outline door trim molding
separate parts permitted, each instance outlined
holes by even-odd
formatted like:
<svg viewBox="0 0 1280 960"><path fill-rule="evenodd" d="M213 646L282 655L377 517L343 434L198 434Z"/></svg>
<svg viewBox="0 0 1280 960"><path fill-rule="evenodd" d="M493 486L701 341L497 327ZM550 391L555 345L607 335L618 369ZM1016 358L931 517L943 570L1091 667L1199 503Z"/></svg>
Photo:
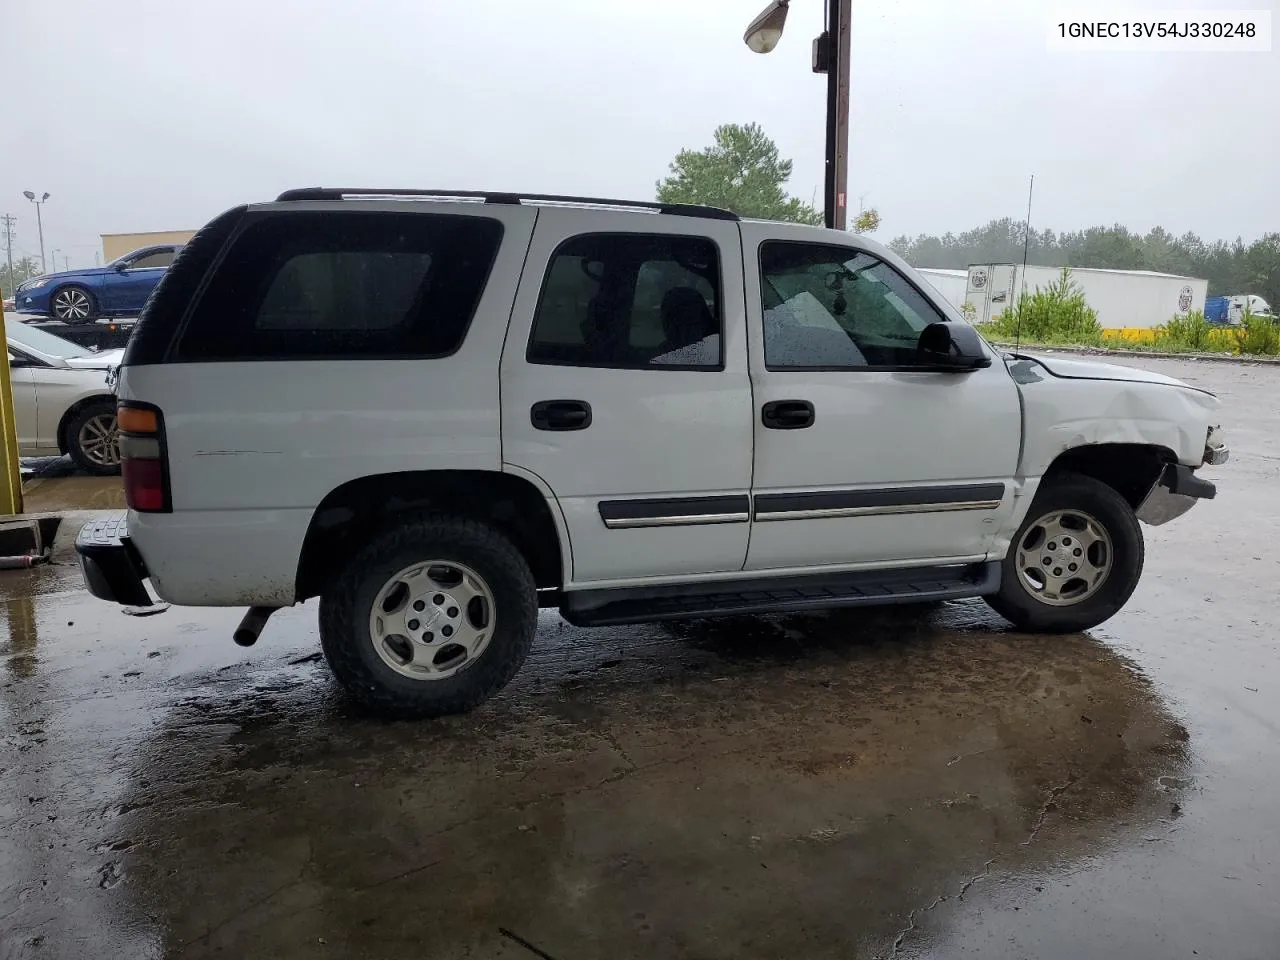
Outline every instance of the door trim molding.
<svg viewBox="0 0 1280 960"><path fill-rule="evenodd" d="M755 495L753 503L755 521L765 521L979 510L995 510L1002 504L1006 490L1005 483L984 483L935 486L913 486Z"/></svg>
<svg viewBox="0 0 1280 960"><path fill-rule="evenodd" d="M606 527L612 529L621 529L717 523L746 523L750 518L750 497L746 494L721 496L616 500L601 501L598 505L599 514Z"/></svg>
<svg viewBox="0 0 1280 960"><path fill-rule="evenodd" d="M671 498L649 498L599 501L599 514L606 528L616 529L747 522L753 519L759 522L941 512L997 510L1002 504L1007 490L1004 483L985 483L816 491L792 493Z"/></svg>

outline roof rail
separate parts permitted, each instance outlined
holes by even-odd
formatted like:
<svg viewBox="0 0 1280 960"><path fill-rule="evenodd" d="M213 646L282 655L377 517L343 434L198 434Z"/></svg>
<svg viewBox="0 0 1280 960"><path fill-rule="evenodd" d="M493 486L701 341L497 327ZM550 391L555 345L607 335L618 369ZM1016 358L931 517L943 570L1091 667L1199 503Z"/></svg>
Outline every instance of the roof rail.
<svg viewBox="0 0 1280 960"><path fill-rule="evenodd" d="M740 219L737 214L721 208L691 204L656 202L544 194L424 189L380 188L329 188L313 187L287 190L277 197L278 202L337 200L362 197L397 197L477 200L486 203L518 205L522 203L584 205L642 209L664 214L736 221Z"/></svg>

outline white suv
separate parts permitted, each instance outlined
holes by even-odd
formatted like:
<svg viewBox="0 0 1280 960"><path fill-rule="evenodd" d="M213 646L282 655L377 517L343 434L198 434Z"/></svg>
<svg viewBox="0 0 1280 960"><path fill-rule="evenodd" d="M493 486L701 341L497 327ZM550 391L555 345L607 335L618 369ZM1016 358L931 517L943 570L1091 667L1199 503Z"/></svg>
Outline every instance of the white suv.
<svg viewBox="0 0 1280 960"><path fill-rule="evenodd" d="M1084 630L1115 614L1134 590L1144 561L1139 518L1161 523L1215 492L1194 470L1226 459L1212 395L1159 375L1086 361L999 355L899 257L863 237L799 225L751 221L711 208L504 194L307 189L220 215L184 249L146 308L121 367L119 425L129 512L87 525L77 545L92 593L123 604L151 603L144 579L172 604L250 606L236 640L252 644L271 610L319 595L321 644L332 669L354 698L388 713L430 715L469 709L507 683L526 656L542 605L581 625L980 596L1021 629Z"/></svg>

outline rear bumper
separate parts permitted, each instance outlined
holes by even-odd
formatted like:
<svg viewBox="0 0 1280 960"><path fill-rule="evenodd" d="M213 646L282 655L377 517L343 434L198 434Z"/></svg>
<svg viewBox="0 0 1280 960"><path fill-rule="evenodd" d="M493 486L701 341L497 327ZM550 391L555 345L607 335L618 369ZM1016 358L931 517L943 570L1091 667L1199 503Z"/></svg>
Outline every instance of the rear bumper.
<svg viewBox="0 0 1280 960"><path fill-rule="evenodd" d="M121 511L87 522L77 534L76 549L86 585L91 595L107 601L132 606L149 606L153 602L143 581L147 576L145 564L127 536L126 512Z"/></svg>
<svg viewBox="0 0 1280 960"><path fill-rule="evenodd" d="M1182 464L1169 464L1165 469L1160 478L1136 512L1138 519L1150 525L1162 525L1184 514L1200 499L1213 499L1216 495L1216 488L1213 483L1195 476L1193 469Z"/></svg>

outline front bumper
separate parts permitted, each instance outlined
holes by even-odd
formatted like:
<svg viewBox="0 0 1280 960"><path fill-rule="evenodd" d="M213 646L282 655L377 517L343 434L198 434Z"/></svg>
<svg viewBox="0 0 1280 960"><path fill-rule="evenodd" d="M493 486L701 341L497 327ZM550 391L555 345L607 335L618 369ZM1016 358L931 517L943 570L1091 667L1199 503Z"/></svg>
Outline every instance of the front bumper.
<svg viewBox="0 0 1280 960"><path fill-rule="evenodd" d="M1230 454L1221 426L1215 426L1210 428L1207 434L1204 455L1204 463L1210 465L1221 465L1228 461Z"/></svg>
<svg viewBox="0 0 1280 960"><path fill-rule="evenodd" d="M1135 512L1139 520L1153 526L1161 525L1183 515L1200 499L1213 499L1216 495L1216 487L1213 483L1195 476L1193 469L1182 464L1169 464L1165 468L1160 478Z"/></svg>
<svg viewBox="0 0 1280 960"><path fill-rule="evenodd" d="M49 286L26 290L17 290L14 296L14 311L23 314L50 315L50 291Z"/></svg>
<svg viewBox="0 0 1280 960"><path fill-rule="evenodd" d="M76 549L87 588L93 596L115 603L133 606L150 606L153 602L143 581L147 576L145 564L127 535L126 512L118 511L85 524L77 534Z"/></svg>

